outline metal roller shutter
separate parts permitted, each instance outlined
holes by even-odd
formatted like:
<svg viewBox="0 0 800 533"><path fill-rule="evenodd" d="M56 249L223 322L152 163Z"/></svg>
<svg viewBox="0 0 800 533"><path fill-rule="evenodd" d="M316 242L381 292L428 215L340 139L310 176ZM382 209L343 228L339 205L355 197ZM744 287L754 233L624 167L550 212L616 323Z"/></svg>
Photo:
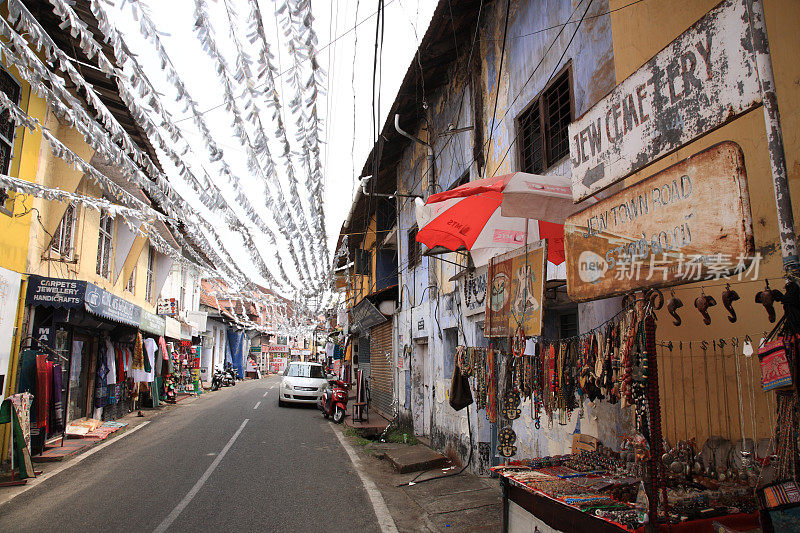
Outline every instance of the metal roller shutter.
<svg viewBox="0 0 800 533"><path fill-rule="evenodd" d="M391 418L393 414L393 401L394 381L392 347L392 320L372 328L370 337L371 365L371 374L370 387L372 406L387 418Z"/></svg>

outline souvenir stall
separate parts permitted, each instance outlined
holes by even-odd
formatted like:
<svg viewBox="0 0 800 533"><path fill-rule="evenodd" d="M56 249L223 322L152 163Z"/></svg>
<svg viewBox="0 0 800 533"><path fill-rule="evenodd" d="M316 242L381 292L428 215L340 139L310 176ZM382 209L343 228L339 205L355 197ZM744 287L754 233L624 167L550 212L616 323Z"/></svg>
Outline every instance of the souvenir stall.
<svg viewBox="0 0 800 533"><path fill-rule="evenodd" d="M92 284L83 281L30 276L26 298L32 309L32 337L24 339L18 365L17 393L32 393L28 443L32 455L37 456L63 444L65 436L82 436L123 415L130 411L130 385L127 379L131 363L135 338L142 309Z"/></svg>

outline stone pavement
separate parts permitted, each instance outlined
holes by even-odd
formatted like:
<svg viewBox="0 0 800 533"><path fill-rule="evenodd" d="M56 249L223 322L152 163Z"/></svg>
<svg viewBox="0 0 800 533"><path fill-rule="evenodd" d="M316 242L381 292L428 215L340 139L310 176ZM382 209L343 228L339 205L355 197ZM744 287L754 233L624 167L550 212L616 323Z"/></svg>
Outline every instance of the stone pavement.
<svg viewBox="0 0 800 533"><path fill-rule="evenodd" d="M496 531L500 529L502 502L499 484L496 479L477 477L467 470L461 474L439 479L425 480L436 476L456 473L459 469L451 466L413 473L398 473L388 456L419 455L422 444L412 445L374 442L350 436L345 436L355 448L368 475L380 491L399 531L418 532L461 532ZM439 455L428 449L427 456ZM341 426L336 426L336 431L344 431Z"/></svg>

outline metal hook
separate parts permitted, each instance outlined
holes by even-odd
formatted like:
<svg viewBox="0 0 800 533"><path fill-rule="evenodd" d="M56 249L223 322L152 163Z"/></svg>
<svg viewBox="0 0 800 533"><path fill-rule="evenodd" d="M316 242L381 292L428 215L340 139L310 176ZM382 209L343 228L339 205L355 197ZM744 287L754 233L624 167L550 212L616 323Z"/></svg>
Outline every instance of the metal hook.
<svg viewBox="0 0 800 533"><path fill-rule="evenodd" d="M702 350L706 351L708 348L708 342L704 340L700 342L700 345Z"/></svg>
<svg viewBox="0 0 800 533"><path fill-rule="evenodd" d="M727 344L723 337L719 340L719 344L720 348L724 348Z"/></svg>

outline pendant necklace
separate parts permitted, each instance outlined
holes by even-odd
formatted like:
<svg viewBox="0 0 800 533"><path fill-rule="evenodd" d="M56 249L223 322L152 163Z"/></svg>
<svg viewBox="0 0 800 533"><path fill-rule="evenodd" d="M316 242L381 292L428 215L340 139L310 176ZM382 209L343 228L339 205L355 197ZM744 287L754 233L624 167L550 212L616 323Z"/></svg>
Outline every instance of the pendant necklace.
<svg viewBox="0 0 800 533"><path fill-rule="evenodd" d="M749 366L749 371L746 372L747 376L749 393L749 406L751 422L754 451L758 448L756 446L757 442L756 419L754 384L752 374L753 369L752 360L753 349L752 344L747 338L743 343L742 353L745 357L745 364ZM755 461L756 457L753 458Z"/></svg>
<svg viewBox="0 0 800 533"><path fill-rule="evenodd" d="M684 377L684 367L683 360L684 362L683 351L683 345L682 341L679 341L679 353L681 377L681 382L683 401L683 411L684 433L684 439L688 440L687 416L688 414L686 404L686 381Z"/></svg>
<svg viewBox="0 0 800 533"><path fill-rule="evenodd" d="M746 472L749 466L751 452L746 449L746 444L744 424L744 407L742 401L741 368L738 346L738 338L732 338L732 348L734 353L735 361L737 388L737 402L739 413L739 419L742 444L741 454L742 456L742 470Z"/></svg>
<svg viewBox="0 0 800 533"><path fill-rule="evenodd" d="M701 348L703 352L704 372L704 376L706 388L705 392L706 398L707 415L708 433L709 439L713 434L713 430L711 414L711 404L709 382L709 376L707 351L708 345L707 341L701 341Z"/></svg>

